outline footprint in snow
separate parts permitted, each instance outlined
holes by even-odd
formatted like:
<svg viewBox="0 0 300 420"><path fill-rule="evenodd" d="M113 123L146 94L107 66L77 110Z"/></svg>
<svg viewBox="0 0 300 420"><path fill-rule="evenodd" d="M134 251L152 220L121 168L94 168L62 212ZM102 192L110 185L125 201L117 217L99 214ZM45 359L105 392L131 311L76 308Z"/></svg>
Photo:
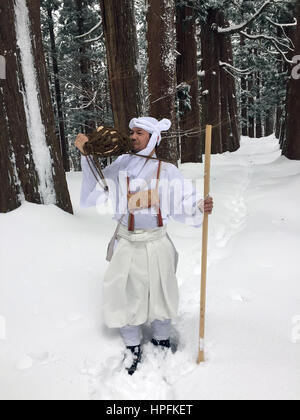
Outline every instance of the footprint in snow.
<svg viewBox="0 0 300 420"><path fill-rule="evenodd" d="M42 352L44 353L30 354L22 356L16 364L16 370L21 371L29 370L33 368L36 364L46 365L59 361L59 358L56 357L48 352Z"/></svg>
<svg viewBox="0 0 300 420"><path fill-rule="evenodd" d="M32 368L34 364L34 360L28 355L25 355L20 358L16 365L16 370L21 371L23 371L28 370Z"/></svg>
<svg viewBox="0 0 300 420"><path fill-rule="evenodd" d="M81 374L85 375L88 379L89 396L91 400L106 400L135 399L139 400L156 399L174 399L173 385L181 378L193 372L197 367L195 360L191 360L185 351L178 351L174 353L170 350L164 351L158 348L153 347L152 343L148 343L143 346L143 360L135 374L131 377L126 370L126 362L122 355L108 358L100 366L88 364L81 370Z"/></svg>
<svg viewBox="0 0 300 420"><path fill-rule="evenodd" d="M229 298L233 301L242 303L247 304L251 302L254 298L254 297L251 292L247 291L245 291L231 290L229 293Z"/></svg>

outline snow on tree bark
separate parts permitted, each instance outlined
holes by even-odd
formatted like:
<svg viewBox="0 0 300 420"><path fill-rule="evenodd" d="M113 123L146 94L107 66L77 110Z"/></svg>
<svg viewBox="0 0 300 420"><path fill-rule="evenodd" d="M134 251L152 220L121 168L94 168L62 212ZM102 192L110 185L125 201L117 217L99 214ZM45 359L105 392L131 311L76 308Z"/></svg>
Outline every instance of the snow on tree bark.
<svg viewBox="0 0 300 420"><path fill-rule="evenodd" d="M175 97L176 95L176 49L175 6L173 0L149 0L149 5L147 17L148 27L147 35L148 45L148 56L149 60L148 67L148 81L150 100L150 112L151 116L158 119L167 118L171 120L174 132L176 127ZM162 141L158 151L158 156L168 159L176 165L178 160L177 138L169 133L167 139Z"/></svg>
<svg viewBox="0 0 300 420"><path fill-rule="evenodd" d="M38 83L31 41L29 14L25 0L15 0L15 25L17 41L17 46L20 52L22 74L24 78L24 85L22 91L25 113L26 113L27 127L33 158L39 179L39 189L42 201L46 204L53 204L55 201L55 193L52 172L52 160L50 155L50 151L46 143L46 134L40 110L40 105L38 95Z"/></svg>
<svg viewBox="0 0 300 420"><path fill-rule="evenodd" d="M57 51L55 35L53 17L53 3L54 2L50 1L46 4L46 8L48 17L48 27L50 39L51 48L51 52L53 71L55 96L56 100L57 114L59 122L58 123L60 140L64 169L66 172L70 172L69 148L67 139L65 133L65 126L63 109L62 104L62 97L59 76L58 54Z"/></svg>
<svg viewBox="0 0 300 420"><path fill-rule="evenodd" d="M4 53L7 61L7 78L1 82L0 96L1 116L1 151L0 161L1 167L6 175L3 190L8 192L0 196L0 212L6 212L15 209L25 200L40 204L55 204L67 211L72 212L72 207L62 166L59 145L54 132L54 122L41 38L40 27L40 12L38 0L8 0L4 6L0 4L0 53ZM8 144L7 151L4 150L4 144Z"/></svg>

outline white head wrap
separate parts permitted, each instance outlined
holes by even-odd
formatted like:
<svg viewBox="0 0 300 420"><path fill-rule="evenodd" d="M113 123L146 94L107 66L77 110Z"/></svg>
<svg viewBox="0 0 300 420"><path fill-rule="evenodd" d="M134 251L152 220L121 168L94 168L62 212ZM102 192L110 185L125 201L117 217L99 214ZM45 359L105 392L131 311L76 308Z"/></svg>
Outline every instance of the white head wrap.
<svg viewBox="0 0 300 420"><path fill-rule="evenodd" d="M170 130L171 125L171 121L167 119L164 119L160 121L154 118L150 117L141 117L139 118L135 118L131 120L129 125L130 129L137 128L141 128L148 132L152 135L149 142L147 148L143 150L140 154L146 154L147 156L146 150L150 149L149 150L151 154L157 143L159 145L161 141L161 132ZM159 138L157 141L157 137Z"/></svg>
<svg viewBox="0 0 300 420"><path fill-rule="evenodd" d="M146 163L146 159L138 157L140 155L149 156L156 146L160 144L162 138L160 133L163 131L168 131L171 126L171 121L167 119L163 119L160 121L154 118L150 117L141 117L139 118L135 118L131 120L129 125L130 129L136 128L140 128L148 132L152 135L146 148L138 153L137 152L137 156L128 155L123 156L122 163L122 167L127 170L128 174L132 176L136 177L140 175L142 170Z"/></svg>

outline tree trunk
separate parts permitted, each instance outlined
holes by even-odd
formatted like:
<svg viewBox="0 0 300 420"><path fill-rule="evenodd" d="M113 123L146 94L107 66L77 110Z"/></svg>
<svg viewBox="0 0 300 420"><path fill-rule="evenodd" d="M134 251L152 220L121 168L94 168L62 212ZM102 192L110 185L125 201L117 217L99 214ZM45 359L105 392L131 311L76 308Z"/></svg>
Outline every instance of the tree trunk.
<svg viewBox="0 0 300 420"><path fill-rule="evenodd" d="M286 136L286 119L284 119L281 126L281 130L280 135L279 142L281 150L283 150L283 154L285 154L284 152Z"/></svg>
<svg viewBox="0 0 300 420"><path fill-rule="evenodd" d="M256 78L256 86L257 92L256 99L257 97L256 106L256 138L262 138L263 136L262 121L262 117L260 108L261 90L261 75L259 71L257 71L255 76ZM257 54L257 49L255 52L256 56Z"/></svg>
<svg viewBox="0 0 300 420"><path fill-rule="evenodd" d="M231 38L214 30L214 26L224 27L228 25L224 17L224 13L218 9L209 9L206 22L202 25L201 38L202 64L202 69L205 75L203 79L202 92L202 106L203 114L202 118L203 130L207 124L214 125L213 135L212 152L214 154L237 150L240 145L240 136L237 119L238 114L235 83L233 77L227 73L226 69L219 65L221 61L227 64L233 65L233 55L231 42Z"/></svg>
<svg viewBox="0 0 300 420"><path fill-rule="evenodd" d="M280 137L281 130L282 126L282 122L283 110L281 106L278 106L276 109L276 120L275 135L278 140Z"/></svg>
<svg viewBox="0 0 300 420"><path fill-rule="evenodd" d="M234 77L228 73L222 67L221 71L222 77L224 81L221 85L221 90L225 91L224 96L227 97L227 111L222 118L222 122L228 125L228 138L222 138L223 146L224 151L228 151L233 152L240 148L240 132L239 128L238 115L237 94ZM225 62L234 67L233 52L231 38L227 36L222 37L221 54L221 58L222 62ZM221 18L221 22L223 27L229 26L229 23L225 21L223 12Z"/></svg>
<svg viewBox="0 0 300 420"><path fill-rule="evenodd" d="M81 102L82 106L82 113L89 115L90 111L94 111L94 107L92 99L94 94L92 85L90 81L91 70L91 66L89 56L89 47L81 40L80 51L80 70L81 76L82 98ZM78 32L79 36L85 34L84 19L85 12L87 9L87 0L76 0L77 16L77 22ZM84 131L87 135L92 132L96 129L96 125L94 120L90 120L90 118L86 118L85 123Z"/></svg>
<svg viewBox="0 0 300 420"><path fill-rule="evenodd" d="M51 46L52 62L53 66L54 80L55 94L57 111L57 115L59 123L59 134L60 138L61 150L63 162L65 172L70 172L69 151L68 142L65 134L64 113L63 115L62 100L61 91L59 77L59 70L57 56L57 51L55 38L54 27L51 3L48 3L47 7L48 19L49 31Z"/></svg>
<svg viewBox="0 0 300 420"><path fill-rule="evenodd" d="M205 75L202 80L202 127L204 131L206 124L214 126L213 132L212 153L213 154L223 153L221 121L221 84L220 63L221 59L219 46L221 41L221 36L211 29L213 23L218 23L218 19L219 11L214 9L210 9L207 20L202 26L201 36L202 71Z"/></svg>
<svg viewBox="0 0 300 420"><path fill-rule="evenodd" d="M134 0L100 0L103 19L103 25L106 41L107 56L108 64L111 98L115 127L127 134L129 131L129 123L132 118L141 116L141 98L140 94L141 90L141 78L137 64L138 50L134 6Z"/></svg>
<svg viewBox="0 0 300 420"><path fill-rule="evenodd" d="M265 129L265 136L269 136L273 134L274 132L274 122L275 124L274 117L274 109L269 109L266 114Z"/></svg>
<svg viewBox="0 0 300 420"><path fill-rule="evenodd" d="M300 117L299 119L300 111L300 78L292 72L292 76L289 82L287 100L286 132L286 139L283 150L283 154L288 158L294 160L300 160ZM298 23L295 38L295 50L294 55L299 57L300 53L300 4L298 4L297 9L297 15Z"/></svg>
<svg viewBox="0 0 300 420"><path fill-rule="evenodd" d="M251 138L255 138L255 118L254 109L255 105L254 98L254 74L250 74L248 77L248 88L249 94L248 103L249 107L248 116L248 123L249 137Z"/></svg>
<svg viewBox="0 0 300 420"><path fill-rule="evenodd" d="M180 54L177 59L177 84L183 84L190 87L189 95L191 96L190 103L190 107L185 106L183 101L185 97L180 102L180 118L179 125L180 131L184 133L181 144L181 163L196 162L202 162L202 155L204 152L204 148L201 142L201 138L200 134L188 134L189 132L194 133L200 132L200 117L199 94L197 55L196 28L194 12L192 8L183 6L176 8L177 16L176 30L177 36L177 50Z"/></svg>
<svg viewBox="0 0 300 420"><path fill-rule="evenodd" d="M246 76L241 75L241 122L242 134L243 136L247 136L249 135L248 128L248 91L247 80ZM244 49L245 43L245 37L242 35L240 35L240 45L242 49Z"/></svg>
<svg viewBox="0 0 300 420"><path fill-rule="evenodd" d="M0 54L5 56L8 70L6 80L1 81L0 96L0 121L1 125L0 138L0 157L1 173L5 175L1 182L0 205L0 212L8 212L20 206L24 200L39 204L55 204L64 210L72 213L72 207L62 164L59 142L55 135L55 130L53 113L46 69L40 27L40 0L8 0L0 6Z"/></svg>
<svg viewBox="0 0 300 420"><path fill-rule="evenodd" d="M277 139L281 139L281 135L284 121L285 117L285 105L286 97L279 95L278 98L276 109L275 126L275 135ZM278 74L283 74L286 70L287 72L288 65L283 59L278 62ZM277 30L277 37L280 38L282 37L282 28L278 27ZM290 32L289 28L286 28L285 32L287 36L291 35L287 32Z"/></svg>
<svg viewBox="0 0 300 420"><path fill-rule="evenodd" d="M149 59L148 70L148 80L150 100L150 113L152 117L159 119L167 118L171 120L174 132L176 129L175 94L176 90L176 52L175 9L173 1L167 0L149 0L149 5L147 18L148 26L147 38L148 42L148 55ZM166 158L176 164L178 160L177 143L177 137L169 132L167 140L162 141L157 154L162 158Z"/></svg>

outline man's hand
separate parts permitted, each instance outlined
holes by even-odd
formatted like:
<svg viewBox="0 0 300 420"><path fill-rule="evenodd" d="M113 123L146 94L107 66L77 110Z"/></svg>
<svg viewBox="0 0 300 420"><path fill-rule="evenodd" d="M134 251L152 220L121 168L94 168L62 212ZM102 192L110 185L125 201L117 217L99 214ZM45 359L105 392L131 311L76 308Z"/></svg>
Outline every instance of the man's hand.
<svg viewBox="0 0 300 420"><path fill-rule="evenodd" d="M198 204L199 209L203 212L202 213L208 214L212 214L212 213L214 206L213 198L209 196L204 200L200 200Z"/></svg>
<svg viewBox="0 0 300 420"><path fill-rule="evenodd" d="M77 137L75 143L75 145L84 156L85 154L85 153L83 149L84 144L88 142L89 140L85 135L80 133Z"/></svg>

